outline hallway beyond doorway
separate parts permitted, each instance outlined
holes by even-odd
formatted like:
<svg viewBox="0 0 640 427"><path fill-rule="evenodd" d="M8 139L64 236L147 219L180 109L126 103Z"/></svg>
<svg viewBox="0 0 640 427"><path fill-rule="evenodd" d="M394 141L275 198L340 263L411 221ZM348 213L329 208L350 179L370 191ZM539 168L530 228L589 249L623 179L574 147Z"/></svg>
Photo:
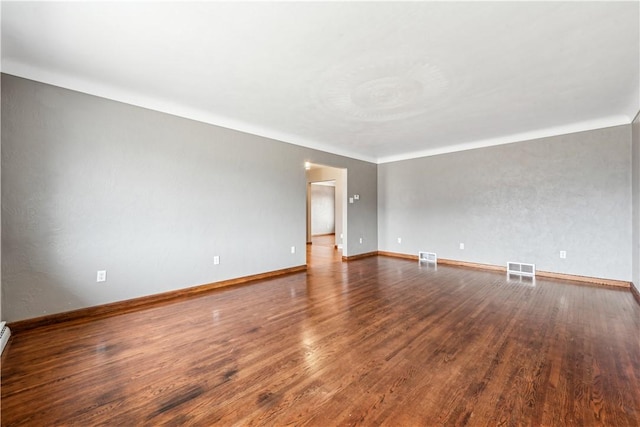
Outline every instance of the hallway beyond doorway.
<svg viewBox="0 0 640 427"><path fill-rule="evenodd" d="M328 235L312 236L312 243L307 245L307 266L312 267L336 263L340 263L342 260L342 251L336 248L335 238L335 234L330 234Z"/></svg>

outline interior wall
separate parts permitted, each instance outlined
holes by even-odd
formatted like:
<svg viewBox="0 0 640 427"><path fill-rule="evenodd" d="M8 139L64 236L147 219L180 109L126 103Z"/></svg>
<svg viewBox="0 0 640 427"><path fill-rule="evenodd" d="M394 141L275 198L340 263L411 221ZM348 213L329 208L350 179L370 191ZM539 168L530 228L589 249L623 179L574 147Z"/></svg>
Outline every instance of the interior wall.
<svg viewBox="0 0 640 427"><path fill-rule="evenodd" d="M434 251L441 258L504 266L510 261L535 263L538 270L627 281L631 281L631 160L631 125L616 127L385 164L378 165L379 217L379 250L416 255L419 250ZM560 259L559 251L567 251L567 259Z"/></svg>
<svg viewBox="0 0 640 427"><path fill-rule="evenodd" d="M632 240L632 265L633 267L632 282L638 292L640 292L640 114L639 112L632 124L632 201L633 205Z"/></svg>
<svg viewBox="0 0 640 427"><path fill-rule="evenodd" d="M312 235L323 235L335 233L335 187L326 185L311 184L311 231Z"/></svg>
<svg viewBox="0 0 640 427"><path fill-rule="evenodd" d="M2 296L4 292L2 284L2 270L1 272L2 264L2 255L1 244L0 247L0 320L4 320L4 317L2 315ZM2 12L2 6L0 3L0 34L2 34ZM0 40L0 74L2 70L2 60L1 62L2 54L2 44ZM0 240L2 235L2 228L1 213L2 209L0 209ZM0 100L2 96L2 85L0 79ZM2 106L0 101L0 119L2 114ZM1 130L2 126L0 126L0 141L2 140L2 132ZM1 187L1 163L0 161L0 189ZM1 157L1 144L0 142L0 155Z"/></svg>
<svg viewBox="0 0 640 427"><path fill-rule="evenodd" d="M377 249L376 165L165 114L8 75L2 75L2 255L3 313L9 322L213 282L297 266L305 264L306 195L305 160L349 169L348 191L362 193L368 201L351 208L347 222L354 232L367 234L366 243L350 249L354 255ZM96 283L96 270L107 270L107 282ZM213 265L214 256L220 256L220 265Z"/></svg>

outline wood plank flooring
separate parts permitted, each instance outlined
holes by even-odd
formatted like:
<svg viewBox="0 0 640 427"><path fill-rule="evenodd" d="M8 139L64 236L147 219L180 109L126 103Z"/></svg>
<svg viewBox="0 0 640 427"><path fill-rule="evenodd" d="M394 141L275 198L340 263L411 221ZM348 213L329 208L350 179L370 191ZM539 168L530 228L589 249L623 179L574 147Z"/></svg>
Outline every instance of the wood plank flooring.
<svg viewBox="0 0 640 427"><path fill-rule="evenodd" d="M508 280L504 274L452 267L428 267L409 260L375 257L341 264L339 252L319 241L307 246L311 254L308 272L259 282L110 318L26 331L14 336L2 363L1 412L2 426L272 425L515 426L640 426L640 308L629 291L581 285L553 280Z"/></svg>

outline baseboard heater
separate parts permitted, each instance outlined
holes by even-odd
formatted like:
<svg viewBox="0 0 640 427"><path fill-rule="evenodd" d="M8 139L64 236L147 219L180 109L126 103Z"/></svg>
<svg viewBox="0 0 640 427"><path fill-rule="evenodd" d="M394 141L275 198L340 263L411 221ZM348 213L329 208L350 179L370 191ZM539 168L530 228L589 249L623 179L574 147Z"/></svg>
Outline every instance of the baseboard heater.
<svg viewBox="0 0 640 427"><path fill-rule="evenodd" d="M2 353L5 347L8 342L10 335L11 335L10 330L6 324L7 323L3 321L1 322L0 323L0 354Z"/></svg>
<svg viewBox="0 0 640 427"><path fill-rule="evenodd" d="M531 264L515 262L507 262L507 274L511 274L518 275L522 276L535 277L535 264Z"/></svg>
<svg viewBox="0 0 640 427"><path fill-rule="evenodd" d="M419 263L425 262L430 263L437 264L437 254L433 252L429 252L419 251L418 256Z"/></svg>

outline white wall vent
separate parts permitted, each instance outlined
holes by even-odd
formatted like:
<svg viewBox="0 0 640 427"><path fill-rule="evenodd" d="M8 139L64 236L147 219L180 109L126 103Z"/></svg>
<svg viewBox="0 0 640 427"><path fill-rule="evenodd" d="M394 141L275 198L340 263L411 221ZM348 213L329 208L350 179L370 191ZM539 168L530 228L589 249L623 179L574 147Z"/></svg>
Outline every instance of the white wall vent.
<svg viewBox="0 0 640 427"><path fill-rule="evenodd" d="M507 262L507 274L514 274L523 276L527 276L534 277L535 275L535 264L531 264L515 262Z"/></svg>
<svg viewBox="0 0 640 427"><path fill-rule="evenodd" d="M433 252L429 252L419 251L418 255L419 259L419 263L424 262L432 263L437 264L437 254Z"/></svg>
<svg viewBox="0 0 640 427"><path fill-rule="evenodd" d="M0 323L0 354L2 353L8 341L11 334L9 329L6 325L6 321L5 323L4 321Z"/></svg>

